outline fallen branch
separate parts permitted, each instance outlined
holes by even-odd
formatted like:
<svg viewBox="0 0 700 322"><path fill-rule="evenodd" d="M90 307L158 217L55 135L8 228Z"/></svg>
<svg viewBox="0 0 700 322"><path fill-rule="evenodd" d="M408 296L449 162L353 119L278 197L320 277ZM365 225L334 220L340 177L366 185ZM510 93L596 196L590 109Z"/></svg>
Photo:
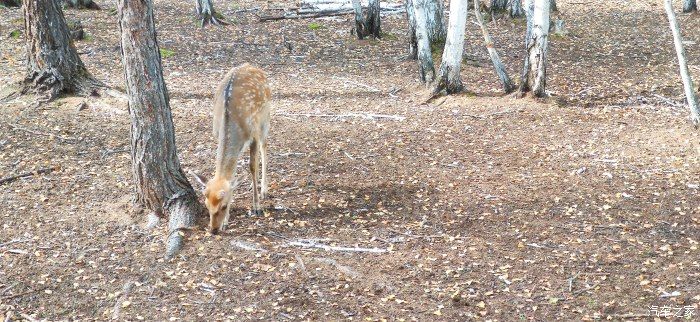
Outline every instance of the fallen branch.
<svg viewBox="0 0 700 322"><path fill-rule="evenodd" d="M357 271L353 270L351 267L339 264L336 260L328 258L315 258L313 259L317 261L334 267L346 275L353 277L356 277L360 275Z"/></svg>
<svg viewBox="0 0 700 322"><path fill-rule="evenodd" d="M28 129L7 122L3 122L13 129L23 131L31 134L43 136L47 136L51 138L56 138L63 141L74 141L77 139L72 138L68 138L57 135L53 135L55 134L41 132Z"/></svg>
<svg viewBox="0 0 700 322"><path fill-rule="evenodd" d="M23 173L16 175L0 179L0 185L4 185L5 184L10 183L21 178L28 177L36 175L45 174L47 174L56 170L60 169L60 167L56 166L48 168L42 168L36 171Z"/></svg>
<svg viewBox="0 0 700 322"><path fill-rule="evenodd" d="M277 115L294 117L292 116L317 117L340 118L356 117L358 118L371 119L388 119L398 121L402 121L406 119L406 117L398 115L375 114L371 113L357 113L335 114L325 114L303 113L294 113L278 112Z"/></svg>
<svg viewBox="0 0 700 322"><path fill-rule="evenodd" d="M0 244L0 247L2 247L16 243L21 243L29 241L29 239L14 239L7 242Z"/></svg>
<svg viewBox="0 0 700 322"><path fill-rule="evenodd" d="M113 307L113 311L112 318L114 320L118 320L123 301L127 298L129 293L133 287L134 283L131 281L126 281L128 282L124 284L121 296L118 297Z"/></svg>
<svg viewBox="0 0 700 322"><path fill-rule="evenodd" d="M580 294L588 291L593 289L602 283L602 280L588 287L586 287L580 290L574 292L571 294L575 297Z"/></svg>
<svg viewBox="0 0 700 322"><path fill-rule="evenodd" d="M316 241L294 241L287 243L287 245L300 247L307 248L315 248L322 249L326 251L351 252L359 252L380 253L384 253L388 251L386 249L374 248L348 247L336 246L332 246L315 242Z"/></svg>
<svg viewBox="0 0 700 322"><path fill-rule="evenodd" d="M483 115L463 114L466 116L478 119L485 119L492 116L496 116L513 113L520 112L524 111L521 109L513 109L515 110L511 110L496 112Z"/></svg>
<svg viewBox="0 0 700 322"><path fill-rule="evenodd" d="M0 298L0 302L4 302L4 301L18 297L19 297L42 291L48 288L48 286L44 286L39 288L27 291L12 295L5 296Z"/></svg>

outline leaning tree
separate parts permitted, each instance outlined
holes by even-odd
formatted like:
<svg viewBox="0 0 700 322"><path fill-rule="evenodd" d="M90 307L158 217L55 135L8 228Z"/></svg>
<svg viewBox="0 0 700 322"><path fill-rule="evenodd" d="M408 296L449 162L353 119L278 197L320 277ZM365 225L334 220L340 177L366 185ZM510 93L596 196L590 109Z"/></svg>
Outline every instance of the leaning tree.
<svg viewBox="0 0 700 322"><path fill-rule="evenodd" d="M22 83L21 93L27 93L46 94L49 101L64 93L82 95L94 94L96 88L102 85L87 70L77 53L76 49L70 38L69 30L57 0L34 0L25 2L23 7L25 22L25 40L27 56L27 72Z"/></svg>
<svg viewBox="0 0 700 322"><path fill-rule="evenodd" d="M526 53L519 91L521 96L530 91L537 97L542 97L546 96L546 62L548 41L550 0L525 0L525 9L527 12L527 27L525 43L526 47Z"/></svg>
<svg viewBox="0 0 700 322"><path fill-rule="evenodd" d="M209 24L220 26L221 25L226 25L228 24L219 13L215 11L212 0L196 0L196 15L201 27L203 27Z"/></svg>
<svg viewBox="0 0 700 322"><path fill-rule="evenodd" d="M456 93L463 90L463 86L460 75L465 33L466 21L468 9L468 0L450 0L450 11L449 24L445 46L440 67L433 92L433 97L443 90L449 94Z"/></svg>
<svg viewBox="0 0 700 322"><path fill-rule="evenodd" d="M136 205L146 208L158 217L169 216L169 234L166 253L170 258L181 249L184 240L183 236L186 229L193 226L197 215L202 213L203 209L194 191L181 168L176 149L174 130L167 90L163 79L160 52L157 41L151 0L118 0L118 13L121 38L121 48L131 122L131 149L132 169L136 185Z"/></svg>

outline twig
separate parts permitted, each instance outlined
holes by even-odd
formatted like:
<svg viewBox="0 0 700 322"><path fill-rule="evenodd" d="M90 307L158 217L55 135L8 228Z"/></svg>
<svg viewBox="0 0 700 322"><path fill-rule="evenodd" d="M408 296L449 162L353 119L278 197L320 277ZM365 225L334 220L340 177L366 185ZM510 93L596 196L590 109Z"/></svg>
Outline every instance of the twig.
<svg viewBox="0 0 700 322"><path fill-rule="evenodd" d="M346 83L352 84L358 86L363 87L373 92L379 93L381 90L371 86L357 82L347 79L339 77L335 77L333 78L338 79L343 81Z"/></svg>
<svg viewBox="0 0 700 322"><path fill-rule="evenodd" d="M46 133L33 130L24 128L14 124L12 124L8 122L3 122L13 129L23 131L31 134L43 136L47 136L51 138L56 138L63 141L74 141L77 139L62 137L62 136L49 133Z"/></svg>
<svg viewBox="0 0 700 322"><path fill-rule="evenodd" d="M316 261L333 266L343 273L349 276L354 277L360 276L358 275L360 274L348 266L343 265L339 264L336 260L329 258L314 258Z"/></svg>
<svg viewBox="0 0 700 322"><path fill-rule="evenodd" d="M396 115L377 114L371 113L355 113L355 112L343 114L326 114L304 113L294 113L278 112L277 115L288 116L320 117L337 118L342 118L355 117L367 119L388 119L398 121L402 121L406 119L406 116Z"/></svg>
<svg viewBox="0 0 700 322"><path fill-rule="evenodd" d="M10 285L4 288L0 291L0 295L4 294L5 293L10 290L18 284L19 284L19 282L15 282Z"/></svg>
<svg viewBox="0 0 700 322"><path fill-rule="evenodd" d="M328 251L351 252L359 252L380 253L384 253L388 251L386 249L374 248L349 247L333 246L318 243L314 241L295 241L287 243L287 245L300 247L307 248L317 248L322 249Z"/></svg>
<svg viewBox="0 0 700 322"><path fill-rule="evenodd" d="M27 291L12 295L5 296L1 298L0 297L0 302L18 297L19 297L37 292L43 291L44 290L48 288L48 286L44 286L39 288Z"/></svg>
<svg viewBox="0 0 700 322"><path fill-rule="evenodd" d="M29 315L24 313L20 313L21 316L25 319L30 322L34 322L39 321L35 319Z"/></svg>
<svg viewBox="0 0 700 322"><path fill-rule="evenodd" d="M9 183L21 178L28 177L36 175L45 174L47 174L54 171L59 169L61 167L55 166L54 167L46 168L42 168L38 170L31 172L27 172L12 176L0 179L0 185L5 185L3 184Z"/></svg>
<svg viewBox="0 0 700 322"><path fill-rule="evenodd" d="M14 239L7 242L0 244L0 247L2 247L16 243L21 243L26 242L31 240L27 239Z"/></svg>
<svg viewBox="0 0 700 322"><path fill-rule="evenodd" d="M572 293L572 294L574 297L580 294L595 288L596 287L602 283L603 282L602 280L590 286Z"/></svg>
<svg viewBox="0 0 700 322"><path fill-rule="evenodd" d="M515 109L511 110L496 112L483 115L463 114L463 115L474 118L479 119L485 119L492 116L495 116L507 114L519 112L520 112L524 111L521 109Z"/></svg>
<svg viewBox="0 0 700 322"><path fill-rule="evenodd" d="M114 320L118 320L123 300L127 298L129 293L133 287L134 283L132 281L128 281L124 284L121 296L117 298L117 300L114 305L113 310L112 319Z"/></svg>

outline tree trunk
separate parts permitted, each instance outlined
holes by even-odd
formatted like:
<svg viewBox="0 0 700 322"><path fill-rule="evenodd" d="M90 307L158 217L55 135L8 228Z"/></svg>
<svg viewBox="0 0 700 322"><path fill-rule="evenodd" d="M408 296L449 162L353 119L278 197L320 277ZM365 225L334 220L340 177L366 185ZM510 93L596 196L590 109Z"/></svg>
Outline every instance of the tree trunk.
<svg viewBox="0 0 700 322"><path fill-rule="evenodd" d="M408 58L415 61L418 57L418 49L416 33L416 28L415 13L413 5L413 0L405 0L405 5L407 17L408 27L409 46L408 47Z"/></svg>
<svg viewBox="0 0 700 322"><path fill-rule="evenodd" d="M25 2L23 7L25 22L25 41L27 52L27 74L23 81L21 93L31 92L39 94L46 94L49 101L64 93L82 95L92 95L101 84L90 75L81 60L71 40L68 28L65 19L57 2L53 0L34 0Z"/></svg>
<svg viewBox="0 0 700 322"><path fill-rule="evenodd" d="M520 89L521 95L531 90L535 96L540 97L546 96L546 58L548 41L549 19L549 0L527 0L530 3L528 11L528 27L526 43L526 54L523 75L521 80Z"/></svg>
<svg viewBox="0 0 700 322"><path fill-rule="evenodd" d="M548 9L552 12L558 12L557 3L556 5L556 0L550 0L549 7L550 5L550 9Z"/></svg>
<svg viewBox="0 0 700 322"><path fill-rule="evenodd" d="M100 10L101 8L95 3L91 0L65 0L65 2L66 6L77 9L83 9Z"/></svg>
<svg viewBox="0 0 700 322"><path fill-rule="evenodd" d="M362 8L360 0L352 0L352 4L355 18L355 26L354 31L356 35L360 40L364 39L365 35L366 35L364 18L362 14Z"/></svg>
<svg viewBox="0 0 700 322"><path fill-rule="evenodd" d="M376 39L381 38L381 33L380 10L380 0L369 0L369 4L365 21L365 31L368 35L372 35Z"/></svg>
<svg viewBox="0 0 700 322"><path fill-rule="evenodd" d="M511 18L516 18L523 17L525 14L523 9L521 0L510 0L509 9Z"/></svg>
<svg viewBox="0 0 700 322"><path fill-rule="evenodd" d="M680 72L691 115L691 120L696 128L700 125L700 112L698 109L698 103L696 95L693 88L693 83L687 66L680 28L675 16L672 5L671 0L665 0L665 8L674 40L674 43L680 68Z"/></svg>
<svg viewBox="0 0 700 322"><path fill-rule="evenodd" d="M683 0L683 12L686 13L697 11L697 7L696 0Z"/></svg>
<svg viewBox="0 0 700 322"><path fill-rule="evenodd" d="M426 17L426 23L428 34L429 43L434 46L440 47L444 44L447 34L446 24L445 22L443 0L428 0L425 7Z"/></svg>
<svg viewBox="0 0 700 322"><path fill-rule="evenodd" d="M429 36L427 22L427 14L426 10L432 0L413 0L414 9L414 13L416 21L416 34L418 49L418 56L420 79L423 83L431 83L435 78L435 73L434 66L429 39Z"/></svg>
<svg viewBox="0 0 700 322"><path fill-rule="evenodd" d="M227 25L228 23L224 21L222 16L218 13L214 9L212 0L196 0L196 10L197 18L200 23L200 27L204 27L209 24L216 25L216 26Z"/></svg>
<svg viewBox="0 0 700 322"><path fill-rule="evenodd" d="M508 4L509 0L491 0L490 9L493 12L505 12L508 8Z"/></svg>
<svg viewBox="0 0 700 322"><path fill-rule="evenodd" d="M202 213L203 208L181 169L176 150L175 137L167 90L163 79L160 53L156 38L151 0L118 0L118 11L122 54L131 121L131 157L136 189L136 203L148 209L161 218L169 214L169 232L166 253L169 258L177 253L183 244L183 230L194 225L196 216Z"/></svg>
<svg viewBox="0 0 700 322"><path fill-rule="evenodd" d="M0 0L0 6L9 7L20 7L21 5L21 0Z"/></svg>
<svg viewBox="0 0 700 322"><path fill-rule="evenodd" d="M478 22L481 28L485 41L486 46L496 72L502 84L505 93L511 93L515 88L510 78L507 73L506 69L500 58L493 42L487 30L485 22L481 13L480 8L475 1L474 11Z"/></svg>
<svg viewBox="0 0 700 322"><path fill-rule="evenodd" d="M433 91L433 97L443 90L450 94L457 93L463 91L463 86L460 74L462 57L464 45L465 31L468 8L468 0L450 0L450 10L449 25L445 45L436 85Z"/></svg>

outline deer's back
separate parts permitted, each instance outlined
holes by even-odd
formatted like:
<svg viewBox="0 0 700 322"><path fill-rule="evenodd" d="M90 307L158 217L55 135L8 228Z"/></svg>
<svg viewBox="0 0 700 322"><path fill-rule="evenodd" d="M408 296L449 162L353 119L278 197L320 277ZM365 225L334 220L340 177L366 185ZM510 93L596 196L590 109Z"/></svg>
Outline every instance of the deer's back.
<svg viewBox="0 0 700 322"><path fill-rule="evenodd" d="M214 114L214 135L218 136L220 126L237 127L241 136L257 136L260 130L267 127L269 120L269 103L271 92L265 73L259 68L247 64L243 64L234 68L226 75L215 93ZM228 113L228 122L223 122L226 117L224 113Z"/></svg>

